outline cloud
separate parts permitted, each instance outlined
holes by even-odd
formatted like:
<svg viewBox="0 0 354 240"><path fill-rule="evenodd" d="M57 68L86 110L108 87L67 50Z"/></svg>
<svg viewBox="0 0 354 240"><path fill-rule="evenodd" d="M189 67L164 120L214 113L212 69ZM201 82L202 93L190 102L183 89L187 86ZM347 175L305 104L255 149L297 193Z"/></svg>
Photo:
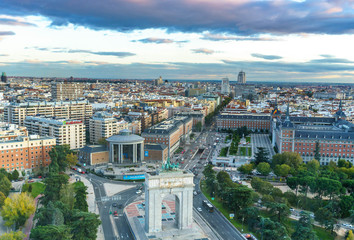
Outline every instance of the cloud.
<svg viewBox="0 0 354 240"><path fill-rule="evenodd" d="M354 1L338 1L320 0L294 1L285 0L273 1L262 1L244 0L240 1L220 0L216 1L184 0L177 1L155 0L79 0L73 1L49 0L38 0L34 1L22 0L0 0L0 14L27 16L28 15L41 15L51 20L53 26L62 26L70 23L96 29L109 29L121 31L130 31L138 29L145 29L158 28L170 31L195 32L209 31L213 33L228 33L245 35L255 35L260 33L283 34L301 33L334 34L353 33L354 13L353 15Z"/></svg>
<svg viewBox="0 0 354 240"><path fill-rule="evenodd" d="M191 50L195 53L201 53L209 55L215 53L215 51L210 49L202 48L198 48L200 49L193 49Z"/></svg>
<svg viewBox="0 0 354 240"><path fill-rule="evenodd" d="M6 18L0 18L0 25L4 25L19 26L37 26L37 25L30 23L21 21L16 19Z"/></svg>
<svg viewBox="0 0 354 240"><path fill-rule="evenodd" d="M174 41L170 39L154 38L144 38L146 39L135 40L137 41L145 43L154 43L158 44L167 43L174 43Z"/></svg>
<svg viewBox="0 0 354 240"><path fill-rule="evenodd" d="M107 56L113 56L122 58L136 55L135 53L127 52L106 51L96 51L77 49L55 48L37 47L26 48L28 49L33 49L41 51L49 51L55 53L84 53L96 55Z"/></svg>
<svg viewBox="0 0 354 240"><path fill-rule="evenodd" d="M214 41L278 41L274 38L260 37L251 37L237 36L233 36L222 34L217 34L205 33L201 39L205 40Z"/></svg>
<svg viewBox="0 0 354 240"><path fill-rule="evenodd" d="M256 58L259 58L267 60L275 60L282 59L282 57L281 56L273 55L266 55L255 53L254 53L250 55Z"/></svg>
<svg viewBox="0 0 354 240"><path fill-rule="evenodd" d="M107 52L103 51L99 51L81 50L69 50L68 53L85 53L97 55L108 56L114 56L122 58L136 55L136 54L129 52L119 52L109 51Z"/></svg>
<svg viewBox="0 0 354 240"><path fill-rule="evenodd" d="M309 62L314 63L337 63L335 64L340 63L354 63L354 61L351 61L347 59L339 58L335 58L334 56L330 55L320 55L324 58L322 59L314 59Z"/></svg>
<svg viewBox="0 0 354 240"><path fill-rule="evenodd" d="M11 31L0 31L0 36L6 36L15 35L15 33Z"/></svg>
<svg viewBox="0 0 354 240"><path fill-rule="evenodd" d="M0 57L10 56L8 54L0 54Z"/></svg>

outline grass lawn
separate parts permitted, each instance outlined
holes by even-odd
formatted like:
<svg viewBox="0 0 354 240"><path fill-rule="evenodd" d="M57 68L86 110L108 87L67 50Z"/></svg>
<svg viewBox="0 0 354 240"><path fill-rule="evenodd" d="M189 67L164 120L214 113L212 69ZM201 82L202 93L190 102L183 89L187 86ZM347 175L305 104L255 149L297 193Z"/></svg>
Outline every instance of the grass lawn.
<svg viewBox="0 0 354 240"><path fill-rule="evenodd" d="M248 136L244 139L246 139L246 142L251 142L251 138L252 137Z"/></svg>
<svg viewBox="0 0 354 240"><path fill-rule="evenodd" d="M222 157L226 157L228 151L228 147L224 147L226 148L222 148L220 151L220 155L218 156Z"/></svg>
<svg viewBox="0 0 354 240"><path fill-rule="evenodd" d="M240 155L242 156L246 156L246 147L240 147Z"/></svg>
<svg viewBox="0 0 354 240"><path fill-rule="evenodd" d="M30 194L31 194L33 198L37 197L40 194L44 192L45 186L42 182L37 182L33 183L28 183L23 185L22 190L24 192L28 192L28 189L30 185L32 186L32 190Z"/></svg>
<svg viewBox="0 0 354 240"><path fill-rule="evenodd" d="M252 149L250 148L248 148L248 156L251 157L252 155Z"/></svg>

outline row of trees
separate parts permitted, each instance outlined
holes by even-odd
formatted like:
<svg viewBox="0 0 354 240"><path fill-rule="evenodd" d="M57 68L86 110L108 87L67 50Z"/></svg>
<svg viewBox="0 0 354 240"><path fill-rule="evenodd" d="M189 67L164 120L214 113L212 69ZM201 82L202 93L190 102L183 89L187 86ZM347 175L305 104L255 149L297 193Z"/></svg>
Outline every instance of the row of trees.
<svg viewBox="0 0 354 240"><path fill-rule="evenodd" d="M231 99L232 98L228 97L226 98L225 98L221 104L216 107L214 111L208 114L205 118L205 122L208 126L212 121L213 117L218 114L220 110L224 108L231 100Z"/></svg>
<svg viewBox="0 0 354 240"><path fill-rule="evenodd" d="M97 238L97 229L100 224L99 215L88 212L88 206L86 201L87 195L87 187L81 182L77 182L70 184L68 181L69 177L65 174L65 170L69 167L75 164L77 160L75 155L71 151L68 146L57 146L51 150L49 154L52 161L49 167L49 171L48 176L44 182L46 186L41 202L42 206L35 215L36 225L34 229L32 229L30 237L34 240L69 240L74 239L85 240L83 239L93 240Z"/></svg>
<svg viewBox="0 0 354 240"><path fill-rule="evenodd" d="M236 217L246 223L251 231L259 233L264 240L279 239L290 239L289 233L283 223L287 216L289 216L290 212L286 199L283 194L279 189L275 188L269 183L258 178L253 178L252 187L263 193L262 201L267 210L267 217L262 216L260 210L253 205L260 200L260 195L244 185L233 183L228 173L222 171L216 174L216 172L212 169L212 165L207 165L203 172L205 179L205 184L210 195L215 197L221 201L224 207L235 213ZM301 217L300 221L297 223L295 233L290 237L301 240L318 239L312 228L312 221L308 213L304 212ZM306 235L304 229L306 226Z"/></svg>

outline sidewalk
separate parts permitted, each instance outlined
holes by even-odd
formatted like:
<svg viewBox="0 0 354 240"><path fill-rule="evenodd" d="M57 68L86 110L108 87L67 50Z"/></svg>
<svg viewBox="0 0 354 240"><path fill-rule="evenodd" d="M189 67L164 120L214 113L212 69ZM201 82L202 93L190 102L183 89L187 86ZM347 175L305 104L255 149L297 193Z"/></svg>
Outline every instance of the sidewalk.
<svg viewBox="0 0 354 240"><path fill-rule="evenodd" d="M26 235L27 236L23 239L25 240L29 240L29 238L33 225L33 220L35 213L33 214L28 218L30 219L27 219L25 226L23 229L23 231ZM39 199L40 198L45 195L41 194L39 195L35 198L35 205L37 209L37 206Z"/></svg>

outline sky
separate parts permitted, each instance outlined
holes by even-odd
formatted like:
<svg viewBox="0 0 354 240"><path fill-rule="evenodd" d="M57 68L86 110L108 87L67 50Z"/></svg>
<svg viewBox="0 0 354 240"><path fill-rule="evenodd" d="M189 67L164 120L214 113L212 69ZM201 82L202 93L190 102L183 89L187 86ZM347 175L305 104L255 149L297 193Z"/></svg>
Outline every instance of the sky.
<svg viewBox="0 0 354 240"><path fill-rule="evenodd" d="M354 83L354 0L271 0L252 1L248 0L80 0L0 0L0 72L6 72L8 76L69 77L140 79L154 79L161 76L165 79L215 80L227 77L232 81L237 80L238 71L244 71L248 81L315 82Z"/></svg>

